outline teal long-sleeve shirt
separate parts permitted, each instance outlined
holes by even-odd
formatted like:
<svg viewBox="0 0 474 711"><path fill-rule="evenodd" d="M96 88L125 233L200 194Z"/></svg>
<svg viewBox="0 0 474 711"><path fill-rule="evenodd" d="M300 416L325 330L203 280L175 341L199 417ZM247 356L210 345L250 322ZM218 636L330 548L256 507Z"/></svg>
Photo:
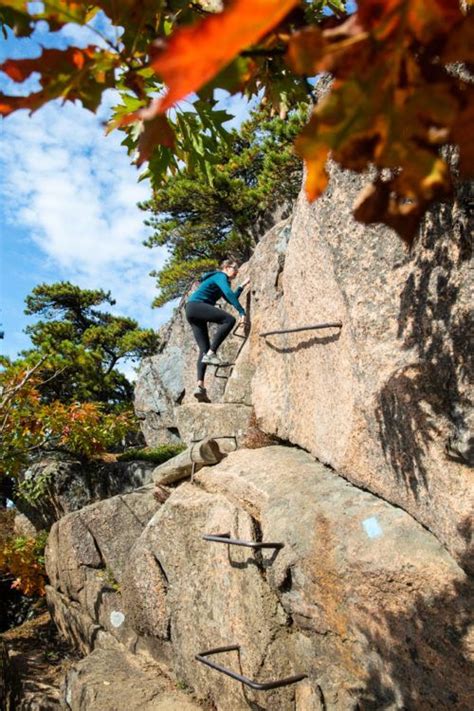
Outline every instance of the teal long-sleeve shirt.
<svg viewBox="0 0 474 711"><path fill-rule="evenodd" d="M239 286L234 292L230 286L230 281L227 275L221 271L215 271L205 276L202 282L195 292L194 291L187 301L194 302L203 302L214 306L218 300L222 297L239 312L240 315L245 315L245 310L238 301L238 298L244 289Z"/></svg>

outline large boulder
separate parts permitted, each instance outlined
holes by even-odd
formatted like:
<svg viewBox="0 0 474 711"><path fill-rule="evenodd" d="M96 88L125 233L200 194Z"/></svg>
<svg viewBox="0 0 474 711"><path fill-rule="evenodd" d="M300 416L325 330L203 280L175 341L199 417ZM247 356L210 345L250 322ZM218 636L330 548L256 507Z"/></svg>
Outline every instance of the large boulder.
<svg viewBox="0 0 474 711"><path fill-rule="evenodd" d="M162 508L162 515L155 515L135 546L131 558L131 576L127 576L126 588L131 582L135 589L125 594L130 606L141 613L136 630L159 638L170 646L168 658L178 676L197 692L201 698L210 698L219 709L238 711L249 708L249 699L257 700L254 692L246 691L234 680L210 670L195 660L195 654L216 647L237 643L242 648L239 656L233 651L213 659L238 672L241 662L244 674L256 678L259 674L290 676L293 671L292 660L288 661L285 650L288 633L285 613L275 594L270 590L260 567L246 549L228 550L226 545L213 544L202 541L203 534L234 530L241 538L255 540L255 525L251 516L223 496L210 495L189 484L184 484L175 491ZM294 690L265 694L269 708L279 711L292 708ZM149 574L139 561L156 560L159 566L149 564L154 583L143 588ZM161 581L154 580L159 569ZM271 649L273 653L265 660Z"/></svg>
<svg viewBox="0 0 474 711"><path fill-rule="evenodd" d="M182 437L185 442L190 443L209 438L216 440L222 448L227 445L227 450L234 449L242 443L248 428L252 410L248 405L237 403L216 403L212 404L202 403L192 403L181 406L175 413L177 423Z"/></svg>
<svg viewBox="0 0 474 711"><path fill-rule="evenodd" d="M135 643L135 635L131 632L122 601L121 588L123 572L131 547L159 506L153 495L153 484L128 494L114 497L66 515L51 528L46 550L46 568L50 583L47 589L47 599L51 614L59 629L84 652L90 651L96 646L98 633L105 639L112 637L126 645Z"/></svg>
<svg viewBox="0 0 474 711"><path fill-rule="evenodd" d="M434 537L403 510L353 486L299 449L278 446L255 450L238 450L216 466L202 469L192 483L180 486L152 518L133 547L124 581L124 598L135 613L131 623L136 633L157 640L179 677L223 711L253 707L285 711L323 708L345 711L351 709L472 708L474 689L467 680L472 669L467 622L472 589L466 575ZM309 676L303 683L272 691L254 692L196 662L195 655L203 650L234 644L241 646L240 654L228 651L213 660L249 677L265 681L303 672ZM246 548L202 540L205 534L226 534L236 539L282 543L284 548L254 552Z"/></svg>
<svg viewBox="0 0 474 711"><path fill-rule="evenodd" d="M37 530L50 528L52 524L63 516L93 503L122 493L126 493L150 483L154 465L147 461L115 462L92 461L86 464L77 460L54 457L45 457L31 465L22 476L21 485L26 495L17 497L15 504L22 511Z"/></svg>
<svg viewBox="0 0 474 711"><path fill-rule="evenodd" d="M311 207L302 194L294 213L284 263L277 256L272 235L259 244L248 267L252 284L250 355L254 373L251 386L252 402L262 429L306 449L346 478L405 509L439 537L460 560L466 561L466 524L470 515L472 412L472 345L468 335L472 330L473 278L469 266L468 186L460 186L455 204L438 206L427 216L420 236L410 253L393 231L379 227L365 227L353 220L350 207L361 185L359 177L332 168L330 190ZM260 337L262 332L340 321L343 327Z"/></svg>

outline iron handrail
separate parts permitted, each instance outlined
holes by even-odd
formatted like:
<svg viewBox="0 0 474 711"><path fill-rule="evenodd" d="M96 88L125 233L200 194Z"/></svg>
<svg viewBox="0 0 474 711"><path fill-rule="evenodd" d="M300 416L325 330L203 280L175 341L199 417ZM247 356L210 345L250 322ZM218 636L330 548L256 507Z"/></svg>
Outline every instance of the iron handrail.
<svg viewBox="0 0 474 711"><path fill-rule="evenodd" d="M231 534L207 534L203 536L203 540L212 542L225 543L231 545L243 546L255 549L269 548L280 549L284 547L284 543L268 542L255 542L229 538Z"/></svg>
<svg viewBox="0 0 474 711"><path fill-rule="evenodd" d="M301 674L289 677L283 679L266 682L258 682L248 678L207 659L208 656L229 651L240 651L240 646L236 645L221 647L202 652L196 655L195 659L211 668L224 674L244 684L257 691L273 689L293 684L307 677L307 674Z"/></svg>
<svg viewBox="0 0 474 711"><path fill-rule="evenodd" d="M259 334L260 337L264 337L272 335L291 333L309 330L313 330L333 327L338 328L342 328L342 322L331 322L289 329L276 330L262 333Z"/></svg>

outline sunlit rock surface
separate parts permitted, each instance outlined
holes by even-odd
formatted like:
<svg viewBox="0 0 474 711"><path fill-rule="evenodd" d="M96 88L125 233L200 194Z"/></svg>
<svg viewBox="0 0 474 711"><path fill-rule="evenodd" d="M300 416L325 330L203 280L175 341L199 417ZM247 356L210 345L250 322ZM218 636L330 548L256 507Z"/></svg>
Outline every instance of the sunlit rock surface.
<svg viewBox="0 0 474 711"><path fill-rule="evenodd" d="M71 638L87 640L83 651L124 649L159 662L194 691L197 699L211 701L219 711L249 709L255 704L268 711L299 711L322 708L341 710L361 708L471 708L474 697L472 662L468 625L472 590L466 575L435 537L404 511L351 484L298 448L275 446L254 450L240 449L216 465L199 470L193 482L179 485L162 505L151 502L149 490L114 499L69 515L56 528L58 542L49 545L47 561L52 587L47 595L56 621ZM199 663L194 657L201 651L236 644L241 652L226 652L213 660L256 681L270 681L301 673L307 675L303 683L259 693ZM205 534L230 535L234 540L281 543L282 548L258 550L203 540Z"/></svg>
<svg viewBox="0 0 474 711"><path fill-rule="evenodd" d="M465 565L469 542L466 528L472 509L469 439L472 435L472 298L474 294L473 271L469 268L470 246L467 186L460 190L458 203L438 207L429 216L410 254L396 234L381 227L367 228L353 221L349 211L360 184L359 179L334 169L330 190L311 207L302 195L294 212L283 270L275 286L276 265L273 251L263 240L252 259L252 328L250 338L250 358L256 370L252 382L252 403L263 428L312 452L321 461L330 465L342 476L405 509L439 537ZM260 338L260 332L341 320L342 327Z"/></svg>

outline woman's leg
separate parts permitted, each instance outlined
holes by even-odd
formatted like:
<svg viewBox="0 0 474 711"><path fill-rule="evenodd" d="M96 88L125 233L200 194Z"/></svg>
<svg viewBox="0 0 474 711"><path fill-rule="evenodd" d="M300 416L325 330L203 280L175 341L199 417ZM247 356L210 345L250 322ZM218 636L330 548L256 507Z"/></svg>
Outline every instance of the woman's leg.
<svg viewBox="0 0 474 711"><path fill-rule="evenodd" d="M218 323L219 327L216 332L210 345L210 349L215 353L224 340L229 334L236 322L236 320L232 315L221 309L202 302L189 302L186 307L186 312L187 318L192 327L196 324L201 331L203 327L203 322L206 322L206 336L207 334L207 323ZM195 337L197 341L197 335L195 332ZM201 347L199 340L198 343Z"/></svg>
<svg viewBox="0 0 474 711"><path fill-rule="evenodd" d="M198 318L204 320L208 323L215 323L219 325L210 345L210 350L215 353L232 329L236 322L236 319L230 314L222 309L216 307L202 302L196 302L198 309L193 311L197 312ZM189 305L193 303L192 301Z"/></svg>
<svg viewBox="0 0 474 711"><path fill-rule="evenodd" d="M185 312L187 319L191 326L194 336L199 348L199 353L197 363L197 373L198 385L204 387L204 379L207 366L202 363L202 356L209 351L210 346L207 321L202 318L200 307L202 305L207 306L201 302L189 302L186 306Z"/></svg>
<svg viewBox="0 0 474 711"><path fill-rule="evenodd" d="M213 322L220 324L213 338L210 348L215 354L218 348L229 334L235 325L236 321L235 317L228 313L220 309L215 308L217 312L218 310L222 315L218 317L222 320Z"/></svg>

